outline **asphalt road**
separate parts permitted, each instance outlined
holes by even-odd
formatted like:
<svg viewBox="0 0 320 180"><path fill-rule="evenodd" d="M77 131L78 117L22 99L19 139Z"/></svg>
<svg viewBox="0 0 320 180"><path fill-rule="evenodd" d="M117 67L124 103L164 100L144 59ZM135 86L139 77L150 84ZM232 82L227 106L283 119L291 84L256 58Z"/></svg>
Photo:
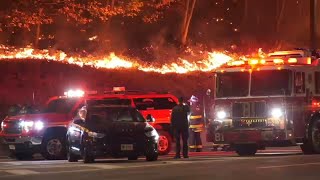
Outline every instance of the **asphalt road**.
<svg viewBox="0 0 320 180"><path fill-rule="evenodd" d="M43 160L25 161L19 161L4 159L0 159L0 179L13 179L52 180L67 180L71 179L82 180L92 179L96 180L103 179L130 179L137 180L146 179L187 180L202 179L221 179L225 180L244 179L257 179L262 180L289 179L291 180L300 179L319 179L320 175L320 155L302 155L300 152L292 150L269 150L261 151L256 157L239 157L232 152L212 152L192 153L190 159L182 159L176 160L172 159L172 155L168 156L162 156L157 162L146 162L144 158L134 161L128 161L124 159L99 160L93 164L85 164L81 161L74 163L69 163L65 161L47 161Z"/></svg>

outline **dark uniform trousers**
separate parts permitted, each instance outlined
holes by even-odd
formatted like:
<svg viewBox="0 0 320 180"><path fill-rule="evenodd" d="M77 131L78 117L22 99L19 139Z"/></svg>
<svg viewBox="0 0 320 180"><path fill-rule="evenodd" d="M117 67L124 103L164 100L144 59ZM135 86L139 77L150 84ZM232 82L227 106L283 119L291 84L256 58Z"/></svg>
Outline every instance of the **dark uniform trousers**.
<svg viewBox="0 0 320 180"><path fill-rule="evenodd" d="M202 144L201 137L201 133L203 130L203 120L202 115L191 115L189 119L190 119L189 133L190 135L189 141L189 145L190 151L195 151L199 152L202 151Z"/></svg>
<svg viewBox="0 0 320 180"><path fill-rule="evenodd" d="M182 139L183 145L183 157L188 156L188 142L189 134L188 129L177 128L179 129L175 129L175 133L176 147L176 157L179 157L180 156L181 146L180 139Z"/></svg>

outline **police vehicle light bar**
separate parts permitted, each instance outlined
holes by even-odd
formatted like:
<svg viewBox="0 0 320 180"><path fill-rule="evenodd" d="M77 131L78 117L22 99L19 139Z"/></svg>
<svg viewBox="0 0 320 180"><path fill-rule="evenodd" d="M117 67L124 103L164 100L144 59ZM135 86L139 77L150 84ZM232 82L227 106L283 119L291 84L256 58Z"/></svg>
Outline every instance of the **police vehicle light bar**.
<svg viewBox="0 0 320 180"><path fill-rule="evenodd" d="M64 95L68 97L80 97L84 96L85 92L81 90L69 90L66 92L64 92Z"/></svg>

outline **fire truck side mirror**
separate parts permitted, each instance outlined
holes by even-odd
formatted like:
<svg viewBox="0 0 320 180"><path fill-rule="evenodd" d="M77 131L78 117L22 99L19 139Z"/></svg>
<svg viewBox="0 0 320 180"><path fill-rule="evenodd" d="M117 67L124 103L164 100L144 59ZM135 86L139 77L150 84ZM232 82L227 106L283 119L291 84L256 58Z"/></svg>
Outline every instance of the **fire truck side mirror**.
<svg viewBox="0 0 320 180"><path fill-rule="evenodd" d="M212 92L211 89L209 89L206 91L206 95L209 96L210 96Z"/></svg>

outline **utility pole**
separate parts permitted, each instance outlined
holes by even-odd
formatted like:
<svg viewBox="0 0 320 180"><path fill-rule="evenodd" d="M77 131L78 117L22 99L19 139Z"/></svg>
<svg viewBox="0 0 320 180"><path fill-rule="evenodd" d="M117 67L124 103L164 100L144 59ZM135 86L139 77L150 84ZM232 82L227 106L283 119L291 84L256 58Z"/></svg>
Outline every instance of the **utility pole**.
<svg viewBox="0 0 320 180"><path fill-rule="evenodd" d="M312 50L316 50L317 48L317 10L317 0L310 0L310 47Z"/></svg>

